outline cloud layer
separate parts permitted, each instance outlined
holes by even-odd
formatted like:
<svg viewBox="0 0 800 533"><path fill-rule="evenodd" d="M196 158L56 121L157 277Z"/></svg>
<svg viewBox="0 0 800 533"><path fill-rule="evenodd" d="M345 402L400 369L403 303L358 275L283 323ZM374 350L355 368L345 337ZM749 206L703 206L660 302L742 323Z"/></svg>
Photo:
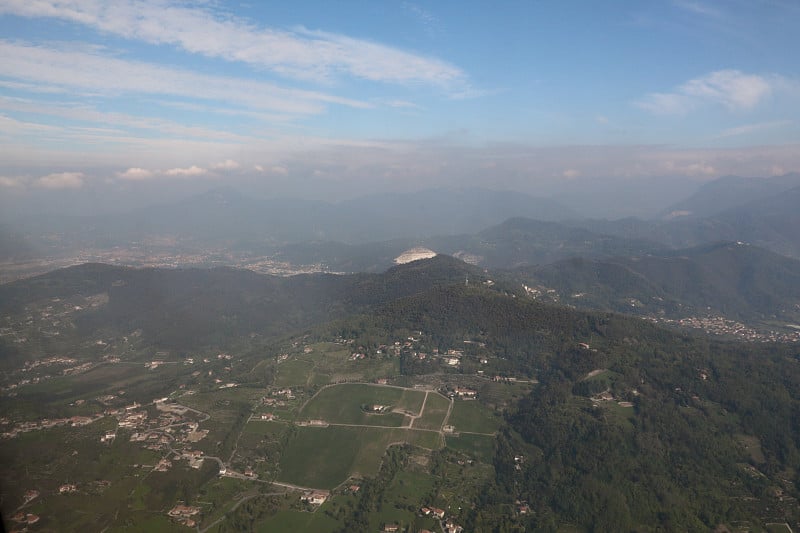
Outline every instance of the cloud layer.
<svg viewBox="0 0 800 533"><path fill-rule="evenodd" d="M0 57L4 57L3 76L54 88L63 88L112 96L126 93L175 96L203 100L214 100L261 109L265 109L297 114L317 113L322 111L324 102L358 108L368 108L371 104L318 92L295 89L286 89L267 82L209 75L137 61L126 60L87 51L62 50L46 46L16 43L0 40Z"/></svg>
<svg viewBox="0 0 800 533"><path fill-rule="evenodd" d="M731 111L745 111L753 109L773 92L776 80L759 75L747 74L737 70L722 70L712 72L704 76L687 81L671 92L648 94L636 103L639 107L655 114L684 114L703 105L710 104L721 105Z"/></svg>
<svg viewBox="0 0 800 533"><path fill-rule="evenodd" d="M376 82L410 84L422 83L455 90L463 90L467 77L462 70L443 61L368 41L327 32L298 29L293 31L264 27L233 17L222 11L213 9L205 2L177 2L166 0L117 0L113 2L66 0L59 1L37 0L7 0L0 5L0 12L19 16L55 18L90 27L99 31L149 43L175 45L190 53L242 63L270 70L284 76L303 79L324 80L343 75Z"/></svg>

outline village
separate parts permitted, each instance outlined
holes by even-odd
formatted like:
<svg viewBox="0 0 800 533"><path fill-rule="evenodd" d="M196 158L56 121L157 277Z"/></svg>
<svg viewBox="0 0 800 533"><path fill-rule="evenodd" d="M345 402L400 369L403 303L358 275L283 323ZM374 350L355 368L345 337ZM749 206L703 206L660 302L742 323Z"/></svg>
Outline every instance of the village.
<svg viewBox="0 0 800 533"><path fill-rule="evenodd" d="M770 342L789 343L800 342L800 328L789 326L796 331L783 332L771 330L759 330L736 321L719 316L702 317L698 316L678 319L652 318L653 321L680 327L700 330L707 334L736 338L752 342Z"/></svg>
<svg viewBox="0 0 800 533"><path fill-rule="evenodd" d="M0 419L0 440L12 440L25 433L56 428L79 428L90 427L102 420L114 419L113 428L95 431L100 445L111 446L121 438L161 456L151 464L134 465L144 472L167 473L182 463L182 468L201 469L205 461L213 461L218 477L273 484L282 491L300 491L297 500L311 511L323 505L331 495L328 491L272 481L272 477L262 478L254 468L241 464L242 459L222 458L210 455L197 447L209 434L206 424L212 416L181 403L181 396L191 396L202 390L206 392L232 390L241 386L238 381L220 379L223 373L230 372L235 357L228 353L204 356L188 355L177 361L166 352L158 351L148 356L141 353L127 363L151 372L158 372L168 365L204 365L209 369L190 372L187 377L195 382L192 387L182 382L173 393L146 401L132 401L126 389L108 390L96 397L73 400L70 407L81 411L80 415L23 420L5 416ZM371 361L405 358L438 366L444 372L431 383L420 385L421 391L435 392L451 401L477 400L479 392L473 380L518 382L516 377L484 376L484 368L489 368L491 356L482 342L465 339L463 348L421 348L428 343L422 331L366 350L353 339L334 338L330 344L347 347L350 364L369 365ZM104 354L93 362L84 361L72 356L49 356L27 362L15 372L22 376L36 374L26 382L9 388L6 393L12 395L17 387L35 384L35 379L70 379L104 364L116 365L126 360L107 348L112 342L98 341L94 345ZM267 388L259 400L253 403L248 420L328 427L326 421L282 419L284 411L297 409L298 403L310 398L306 387L277 386ZM49 498L75 494L85 494L112 486L108 481L98 490L97 481L89 484L66 480L55 489L29 488L24 503L14 514L15 523L22 528L31 526L48 517L40 512L31 513L24 510L42 494ZM200 524L205 512L202 506L178 501L164 512L174 523L193 528ZM453 533L463 531L451 518L444 520L444 511L434 506L425 506L419 509L419 516L436 518L441 524L441 530ZM400 408L388 403L372 403L367 407L373 414L403 413L412 422L423 413ZM312 344L297 340L293 345L294 355L284 352L274 357L278 368L294 356L315 354ZM387 375L371 380L374 385L400 389L393 383L398 376ZM455 426L445 424L437 429L443 434L458 436ZM389 523L384 526L384 531L405 531L401 526ZM462 374L466 361L471 371L469 376ZM356 494L358 485L351 485L346 490Z"/></svg>

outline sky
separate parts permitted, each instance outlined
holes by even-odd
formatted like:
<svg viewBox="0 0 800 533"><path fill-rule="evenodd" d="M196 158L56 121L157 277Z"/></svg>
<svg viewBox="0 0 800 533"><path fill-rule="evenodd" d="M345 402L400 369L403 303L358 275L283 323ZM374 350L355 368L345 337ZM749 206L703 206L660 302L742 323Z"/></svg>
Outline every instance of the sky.
<svg viewBox="0 0 800 533"><path fill-rule="evenodd" d="M143 203L226 184L268 196L292 195L335 200L363 193L474 186L550 194L564 187L642 180L703 181L730 174L762 177L800 171L800 60L796 30L800 25L800 3L793 0L693 0L454 2L362 1L248 2L153 0L0 0L0 208L69 205L106 210L135 201Z"/></svg>

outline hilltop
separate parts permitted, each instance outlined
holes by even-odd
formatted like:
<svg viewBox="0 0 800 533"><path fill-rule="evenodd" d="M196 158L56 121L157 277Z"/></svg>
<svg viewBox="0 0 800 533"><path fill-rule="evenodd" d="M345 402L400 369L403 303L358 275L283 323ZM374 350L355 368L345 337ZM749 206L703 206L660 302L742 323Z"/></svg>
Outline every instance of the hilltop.
<svg viewBox="0 0 800 533"><path fill-rule="evenodd" d="M82 524L84 508L70 494L103 502L97 523L142 525L151 519L170 531L191 516L205 527L222 519L226 527L282 530L284 518L318 531L381 529L381 524L400 522L413 529L436 527L426 508L446 509L448 519L471 531L508 526L530 530L554 530L569 525L588 530L640 529L659 523L672 530L702 530L744 523L755 530L774 520L796 522L798 490L792 474L800 448L800 429L792 421L800 391L796 345L729 343L681 333L623 314L573 309L539 301L520 291L517 282L443 255L394 267L381 274L270 276L232 269L136 269L84 264L0 287L3 315L1 350L3 365L0 406L5 414L0 456L10 468L3 474L3 501L43 516L43 524ZM661 261L730 262L729 254L764 254L720 245L651 260L648 272L655 280ZM50 446L52 437L68 442L79 455L67 456ZM147 495L136 501L112 497L118 493ZM252 495L252 504L237 506L244 493ZM42 500L25 504L33 488ZM273 492L262 496L253 488L263 486Z"/></svg>

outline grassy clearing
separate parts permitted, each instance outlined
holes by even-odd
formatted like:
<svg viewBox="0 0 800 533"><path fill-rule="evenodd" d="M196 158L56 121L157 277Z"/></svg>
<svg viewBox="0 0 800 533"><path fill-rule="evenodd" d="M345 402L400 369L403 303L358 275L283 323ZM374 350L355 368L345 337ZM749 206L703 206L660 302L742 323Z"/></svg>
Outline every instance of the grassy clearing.
<svg viewBox="0 0 800 533"><path fill-rule="evenodd" d="M331 423L382 426L401 426L404 422L404 415L400 413L373 414L364 411L361 406L382 405L390 406L394 410L404 410L417 414L421 408L425 393L421 391L369 385L365 384L343 384L322 389L305 407L300 414L300 418L315 419L321 419Z"/></svg>
<svg viewBox="0 0 800 533"><path fill-rule="evenodd" d="M280 437L288 428L287 424L271 421L265 421L255 418L245 425L243 432L246 434L251 434L276 438Z"/></svg>
<svg viewBox="0 0 800 533"><path fill-rule="evenodd" d="M326 342L309 345L313 350L308 353L296 353L288 360L278 365L275 386L324 385L331 383L352 380L364 380L371 381L377 378L399 374L399 361L395 359L369 357L365 359L355 360L350 359L354 348Z"/></svg>
<svg viewBox="0 0 800 533"><path fill-rule="evenodd" d="M413 524L417 517L416 513L407 509L403 509L388 505L384 505L379 511L370 515L370 527L372 531L382 531L383 527L388 524L396 524L400 526L402 531L409 526Z"/></svg>
<svg viewBox="0 0 800 533"><path fill-rule="evenodd" d="M414 430L332 426L324 428L300 427L286 447L280 461L280 470L279 480L304 486L328 489L334 488L353 475L371 476L376 474L386 449L389 445L406 442L422 447L439 448L438 434L431 432L419 432Z"/></svg>
<svg viewBox="0 0 800 533"><path fill-rule="evenodd" d="M495 437L489 436L467 434L463 434L458 436L446 436L446 444L448 448L465 454L482 463L491 464L494 454Z"/></svg>
<svg viewBox="0 0 800 533"><path fill-rule="evenodd" d="M635 409L632 407L625 407L620 405L615 401L607 401L600 404L605 411L619 423L630 423L635 416Z"/></svg>
<svg viewBox="0 0 800 533"><path fill-rule="evenodd" d="M455 425L456 431L482 433L494 433L500 426L501 421L491 410L477 401L455 401L448 425Z"/></svg>
<svg viewBox="0 0 800 533"><path fill-rule="evenodd" d="M301 531L310 531L322 533L338 531L341 526L335 519L325 514L323 510L324 507L313 513L301 511L289 510L280 511L266 520L259 523L255 531L266 533L295 533Z"/></svg>
<svg viewBox="0 0 800 533"><path fill-rule="evenodd" d="M309 369L311 365L308 359L290 359L278 365L274 385L281 387L306 386L309 379Z"/></svg>
<svg viewBox="0 0 800 533"><path fill-rule="evenodd" d="M736 436L736 440L742 445L755 463L762 464L766 462L766 458L763 452L759 438L754 436L741 434Z"/></svg>
<svg viewBox="0 0 800 533"><path fill-rule="evenodd" d="M132 522L136 524L135 531L144 531L157 533L162 532L168 532L185 531L188 529L175 523L165 515L154 514L150 512L140 512L131 517ZM109 532L124 532L131 531L130 526L126 525L120 525L108 529Z"/></svg>
<svg viewBox="0 0 800 533"><path fill-rule="evenodd" d="M210 413L217 411L223 411L230 410L231 406L236 403L251 405L258 401L265 393L265 389L258 389L243 387L232 388L198 393L190 395L184 395L177 398L177 402L197 410Z"/></svg>
<svg viewBox="0 0 800 533"><path fill-rule="evenodd" d="M419 431L411 430L406 433L408 443L430 450L440 449L443 445L442 437L439 433L430 431Z"/></svg>
<svg viewBox="0 0 800 533"><path fill-rule="evenodd" d="M115 364L101 364L81 374L68 376L58 376L52 379L20 388L18 395L21 401L30 400L47 404L60 404L69 403L79 399L91 399L105 391L130 390L130 398L140 401L153 399L151 397L144 398L140 391L152 391L154 395L165 390L168 385L158 385L162 381L167 381L176 375L176 368L167 368L176 365L167 365L155 371L146 370L143 365Z"/></svg>
<svg viewBox="0 0 800 533"><path fill-rule="evenodd" d="M427 501L433 497L435 485L435 480L431 475L420 472L401 471L397 474L388 488L385 495L385 499L399 506L405 507L410 505L414 507L420 507L429 503Z"/></svg>
<svg viewBox="0 0 800 533"><path fill-rule="evenodd" d="M413 427L423 429L432 429L437 430L441 429L445 417L450 405L450 400L437 393L429 393L425 405L425 409L422 416L414 421Z"/></svg>

